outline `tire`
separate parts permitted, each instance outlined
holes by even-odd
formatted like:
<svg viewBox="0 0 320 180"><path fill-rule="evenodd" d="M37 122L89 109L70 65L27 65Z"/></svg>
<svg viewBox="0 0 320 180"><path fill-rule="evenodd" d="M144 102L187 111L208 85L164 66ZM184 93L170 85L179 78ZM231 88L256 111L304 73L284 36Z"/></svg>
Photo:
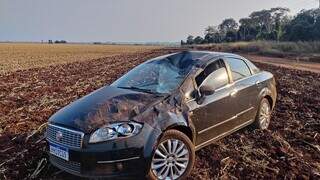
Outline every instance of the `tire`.
<svg viewBox="0 0 320 180"><path fill-rule="evenodd" d="M268 99L264 98L263 98L260 103L255 120L255 122L254 124L256 128L264 130L264 129L268 129L269 125L270 125L271 113L271 107L269 102Z"/></svg>
<svg viewBox="0 0 320 180"><path fill-rule="evenodd" d="M183 133L179 131L175 130L169 130L164 132L162 137L158 143L157 147L155 148L151 162L150 169L147 178L152 180L159 179L166 179L166 177L172 179L183 179L187 177L190 173L193 167L195 159L195 151L194 146L190 139ZM169 151L169 147L171 147L171 154ZM171 146L168 145L171 144ZM167 176L164 175L167 174Z"/></svg>

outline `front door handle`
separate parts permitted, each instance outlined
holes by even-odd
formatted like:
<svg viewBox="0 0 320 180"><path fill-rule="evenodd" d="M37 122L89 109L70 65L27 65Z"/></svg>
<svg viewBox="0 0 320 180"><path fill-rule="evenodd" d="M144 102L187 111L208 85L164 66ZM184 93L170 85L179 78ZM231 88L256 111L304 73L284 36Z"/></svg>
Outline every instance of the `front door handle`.
<svg viewBox="0 0 320 180"><path fill-rule="evenodd" d="M232 90L232 92L230 94L231 97L235 97L238 92L238 90L234 89L236 90Z"/></svg>

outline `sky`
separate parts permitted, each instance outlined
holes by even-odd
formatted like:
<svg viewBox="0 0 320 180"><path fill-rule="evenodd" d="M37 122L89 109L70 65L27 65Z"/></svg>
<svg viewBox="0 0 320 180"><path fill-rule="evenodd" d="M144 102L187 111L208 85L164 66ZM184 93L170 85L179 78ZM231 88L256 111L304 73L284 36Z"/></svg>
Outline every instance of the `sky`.
<svg viewBox="0 0 320 180"><path fill-rule="evenodd" d="M243 17L247 17L250 13L257 10L268 9L274 7L287 7L291 9L291 14L295 14L302 9L309 9L318 7L319 0L22 0L0 0L0 41L47 41L48 39L57 40L63 39L72 42L177 42L186 39L187 35L203 35L205 28L209 25L218 25L223 19L231 17L237 20Z"/></svg>

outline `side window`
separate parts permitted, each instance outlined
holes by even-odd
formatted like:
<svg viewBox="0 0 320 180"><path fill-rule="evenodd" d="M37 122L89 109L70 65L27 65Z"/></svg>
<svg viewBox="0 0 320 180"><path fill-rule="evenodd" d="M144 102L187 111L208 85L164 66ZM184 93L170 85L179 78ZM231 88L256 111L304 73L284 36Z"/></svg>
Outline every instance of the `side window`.
<svg viewBox="0 0 320 180"><path fill-rule="evenodd" d="M249 68L245 62L243 60L234 58L227 58L226 60L230 67L231 73L234 81L244 78L251 75L250 69Z"/></svg>
<svg viewBox="0 0 320 180"><path fill-rule="evenodd" d="M248 66L249 66L252 71L253 74L259 73L260 71L260 69L255 66L251 61L248 60L246 61Z"/></svg>
<svg viewBox="0 0 320 180"><path fill-rule="evenodd" d="M207 66L196 78L196 83L198 87L199 87L204 84L209 84L215 88L216 89L228 84L229 82L229 80L227 72L225 65L222 60L218 60Z"/></svg>

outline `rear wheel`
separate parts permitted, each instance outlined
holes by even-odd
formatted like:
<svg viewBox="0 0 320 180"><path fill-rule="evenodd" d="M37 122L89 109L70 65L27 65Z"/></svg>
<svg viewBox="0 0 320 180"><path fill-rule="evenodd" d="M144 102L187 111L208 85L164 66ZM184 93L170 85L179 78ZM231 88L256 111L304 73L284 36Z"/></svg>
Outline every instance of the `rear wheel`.
<svg viewBox="0 0 320 180"><path fill-rule="evenodd" d="M192 143L188 137L183 133L179 131L175 130L167 130L164 134L157 146L152 159L151 163L151 167L149 173L149 179L181 179L186 177L190 173L194 163L195 158L195 154L194 147Z"/></svg>
<svg viewBox="0 0 320 180"><path fill-rule="evenodd" d="M261 102L259 108L256 118L255 123L256 127L260 129L266 129L268 128L270 124L271 114L271 107L269 102L265 97Z"/></svg>

